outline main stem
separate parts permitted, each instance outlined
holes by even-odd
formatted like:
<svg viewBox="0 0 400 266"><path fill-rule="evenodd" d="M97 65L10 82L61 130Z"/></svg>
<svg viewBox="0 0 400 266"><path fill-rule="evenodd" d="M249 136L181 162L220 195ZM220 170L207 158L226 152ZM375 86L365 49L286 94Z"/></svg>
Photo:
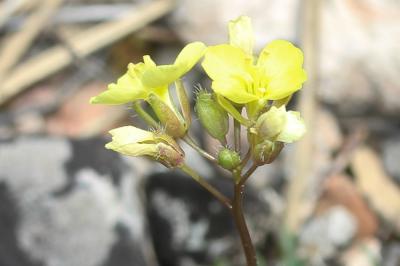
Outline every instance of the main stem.
<svg viewBox="0 0 400 266"><path fill-rule="evenodd" d="M243 212L243 208L242 203L243 205L244 188L244 184L239 183L235 183L234 190L234 198L232 204L232 212L236 226L239 232L240 237L242 246L244 251L247 263L247 266L256 266L257 264L256 253L248 230Z"/></svg>

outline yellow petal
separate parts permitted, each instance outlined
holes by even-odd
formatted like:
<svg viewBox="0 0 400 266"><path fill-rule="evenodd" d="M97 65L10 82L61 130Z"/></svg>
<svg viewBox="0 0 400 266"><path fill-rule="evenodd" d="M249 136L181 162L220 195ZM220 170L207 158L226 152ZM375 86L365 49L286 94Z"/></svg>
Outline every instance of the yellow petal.
<svg viewBox="0 0 400 266"><path fill-rule="evenodd" d="M246 89L247 84L239 79L231 78L230 79L226 78L227 79L219 79L212 82L212 88L216 93L221 95L225 97L233 102L241 104L244 104L259 99L255 95L248 93Z"/></svg>
<svg viewBox="0 0 400 266"><path fill-rule="evenodd" d="M251 19L246 16L241 16L235 20L229 21L229 34L230 44L234 46L242 49L248 55L252 56L254 43L254 36L252 28Z"/></svg>
<svg viewBox="0 0 400 266"><path fill-rule="evenodd" d="M250 82L252 79L249 73L249 69L251 68L251 59L248 57L246 55L242 49L226 44L221 45L213 46L207 48L202 66L209 77L213 80L228 78L233 76L240 77L245 80Z"/></svg>
<svg viewBox="0 0 400 266"><path fill-rule="evenodd" d="M202 42L194 42L185 46L179 54L176 59L174 65L178 65L182 72L182 74L183 74L190 70L199 60L204 54L206 47Z"/></svg>
<svg viewBox="0 0 400 266"><path fill-rule="evenodd" d="M185 46L177 57L173 65L163 65L152 68L147 69L143 74L142 80L144 85L148 87L158 87L171 84L189 71L198 61L203 55L206 48L204 44L200 42L195 42L189 44Z"/></svg>
<svg viewBox="0 0 400 266"><path fill-rule="evenodd" d="M140 82L137 78L133 78L129 73L125 73L122 77L119 78L116 84L114 83L108 85L108 89L97 96L91 98L90 103L95 104L122 104L134 101L140 99L146 98L147 94L146 90L145 90Z"/></svg>
<svg viewBox="0 0 400 266"><path fill-rule="evenodd" d="M112 136L113 143L114 142L119 144L117 145L123 145L133 143L140 143L140 142L153 140L155 137L153 132L148 131L137 128L133 126L124 126L122 127L116 128L109 131L109 132Z"/></svg>
<svg viewBox="0 0 400 266"><path fill-rule="evenodd" d="M111 142L107 143L105 147L107 148L128 156L147 156L156 157L158 150L156 144L141 144L135 143L131 144L119 145L117 143Z"/></svg>
<svg viewBox="0 0 400 266"><path fill-rule="evenodd" d="M263 75L267 76L268 84L265 98L276 100L286 97L301 88L302 84L306 79L306 73L302 67L303 61L303 54L301 50L289 42L282 40L271 41L262 51L257 62L257 67L262 70Z"/></svg>
<svg viewBox="0 0 400 266"><path fill-rule="evenodd" d="M307 75L304 69L294 69L286 72L284 75L272 77L268 85L267 91L265 97L271 100L279 100L287 97L291 95L298 90L301 89L303 83L307 80Z"/></svg>

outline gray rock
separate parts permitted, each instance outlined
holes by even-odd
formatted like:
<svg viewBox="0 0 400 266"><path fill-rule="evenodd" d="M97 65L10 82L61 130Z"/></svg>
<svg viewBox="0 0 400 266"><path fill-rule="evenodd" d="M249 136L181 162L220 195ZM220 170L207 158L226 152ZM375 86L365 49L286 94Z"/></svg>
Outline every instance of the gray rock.
<svg viewBox="0 0 400 266"><path fill-rule="evenodd" d="M397 180L397 182L400 182L400 166L399 162L400 154L400 138L394 138L390 139L387 139L383 144L383 160L385 168L388 171L389 175Z"/></svg>
<svg viewBox="0 0 400 266"><path fill-rule="evenodd" d="M313 261L313 265L317 265L327 258L333 256L338 248L348 243L355 235L357 228L357 223L355 217L343 207L339 206L334 206L325 213L314 218L304 226L300 234L300 243L302 252L306 254Z"/></svg>
<svg viewBox="0 0 400 266"><path fill-rule="evenodd" d="M133 175L133 169L115 153L105 150L103 139L90 139L71 142L63 139L45 138L20 138L13 141L0 143L0 185L5 184L4 200L13 206L0 205L0 220L7 218L10 223L0 223L0 232L9 232L6 242L15 245L8 248L13 252L0 254L0 264L4 261L21 261L16 265L27 266L36 261L46 266L92 265L115 266L135 265L145 266L147 258L143 253L144 246L147 242L144 228L145 218L139 197L140 179ZM9 212L14 205L16 215Z"/></svg>

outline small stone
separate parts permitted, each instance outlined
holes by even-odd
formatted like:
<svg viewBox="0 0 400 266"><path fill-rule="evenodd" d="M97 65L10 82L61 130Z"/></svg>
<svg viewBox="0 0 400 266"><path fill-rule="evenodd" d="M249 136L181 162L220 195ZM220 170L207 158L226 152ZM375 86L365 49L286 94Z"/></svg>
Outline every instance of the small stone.
<svg viewBox="0 0 400 266"><path fill-rule="evenodd" d="M384 141L383 146L383 160L385 168L388 172L390 176L395 177L396 181L400 183L400 166L399 162L400 154L400 138L391 138L393 139L388 139Z"/></svg>

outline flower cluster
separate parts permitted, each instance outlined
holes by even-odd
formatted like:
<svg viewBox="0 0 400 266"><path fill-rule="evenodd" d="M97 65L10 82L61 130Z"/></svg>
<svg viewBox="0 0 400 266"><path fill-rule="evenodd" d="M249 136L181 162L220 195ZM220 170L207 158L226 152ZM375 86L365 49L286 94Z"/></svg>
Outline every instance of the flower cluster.
<svg viewBox="0 0 400 266"><path fill-rule="evenodd" d="M121 104L132 103L137 112L155 131L147 131L130 126L126 126L111 130L112 140L106 147L129 156L146 156L158 161L169 167L181 167L184 163L184 153L177 143L177 139L182 139L195 146L188 134L191 122L191 108L181 78L199 62L212 82L210 91L202 89L198 92L194 110L205 130L224 146L215 160L221 166L231 171L240 170L248 160L240 157L240 150L231 151L228 147L231 143L226 139L229 129L229 118L232 117L236 125L246 128L250 150L250 158L258 165L272 162L286 143L290 143L299 140L306 131L304 123L298 112L286 111L286 105L294 92L300 89L307 78L303 67L303 52L289 42L282 40L275 40L266 45L258 56L253 52L254 39L250 17L242 16L229 23L229 43L206 47L202 42L196 42L186 45L171 65L156 65L148 55L143 57L143 62L136 64L129 64L127 72L114 83L110 84L107 90L91 99L92 104ZM172 84L175 84L180 106L175 105L171 99ZM148 103L154 115L150 115L142 105L143 101Z"/></svg>

